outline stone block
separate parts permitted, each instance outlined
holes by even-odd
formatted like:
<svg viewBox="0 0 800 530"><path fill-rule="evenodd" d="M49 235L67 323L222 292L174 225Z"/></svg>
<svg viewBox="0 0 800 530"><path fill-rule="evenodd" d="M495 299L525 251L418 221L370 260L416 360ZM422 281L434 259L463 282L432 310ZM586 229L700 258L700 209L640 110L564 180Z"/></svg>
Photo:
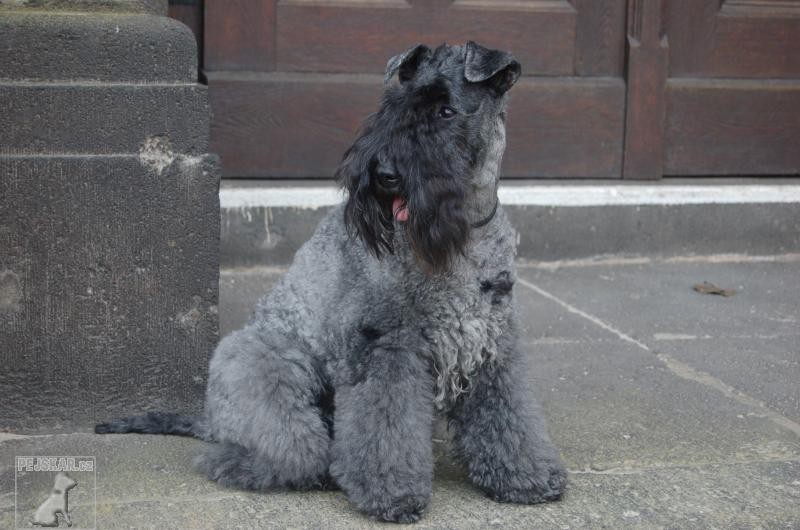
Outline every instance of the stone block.
<svg viewBox="0 0 800 530"><path fill-rule="evenodd" d="M0 129L0 432L52 432L88 429L99 420L156 408L191 413L202 409L208 358L218 339L219 211L219 161L208 152L209 111L206 87L196 84L196 48L190 31L178 23L152 14L158 1L99 1L73 4L54 2L5 2L0 11L0 114L3 125Z"/></svg>
<svg viewBox="0 0 800 530"><path fill-rule="evenodd" d="M176 156L162 165L142 156L102 157L0 157L0 363L0 430L34 431L56 425L89 426L92 421L153 408L196 412L202 405L208 356L217 339L218 242L219 224L217 188L219 167L214 156Z"/></svg>
<svg viewBox="0 0 800 530"><path fill-rule="evenodd" d="M87 81L166 83L193 82L197 79L195 38L188 27L173 19L156 16L122 16L118 14L105 13L92 15L57 12L39 13L26 11L0 12L0 49L14 52L0 54L0 78L36 81L64 80L72 83Z"/></svg>

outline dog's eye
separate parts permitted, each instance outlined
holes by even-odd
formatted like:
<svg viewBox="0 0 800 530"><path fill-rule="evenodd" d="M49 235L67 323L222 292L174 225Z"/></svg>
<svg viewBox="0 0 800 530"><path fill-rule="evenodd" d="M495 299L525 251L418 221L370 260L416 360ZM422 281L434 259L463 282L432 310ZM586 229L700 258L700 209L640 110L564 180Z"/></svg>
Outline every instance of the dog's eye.
<svg viewBox="0 0 800 530"><path fill-rule="evenodd" d="M438 115L440 118L447 119L451 118L457 114L457 112L452 108L448 106L442 106L439 110Z"/></svg>

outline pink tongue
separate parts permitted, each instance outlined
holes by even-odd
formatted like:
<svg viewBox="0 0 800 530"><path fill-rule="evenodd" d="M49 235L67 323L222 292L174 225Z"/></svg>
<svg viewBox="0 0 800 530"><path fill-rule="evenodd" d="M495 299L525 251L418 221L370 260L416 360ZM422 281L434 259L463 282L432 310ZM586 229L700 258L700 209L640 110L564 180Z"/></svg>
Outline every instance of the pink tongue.
<svg viewBox="0 0 800 530"><path fill-rule="evenodd" d="M401 197L395 197L392 206L392 210L396 219L401 222L406 222L409 216L406 203Z"/></svg>

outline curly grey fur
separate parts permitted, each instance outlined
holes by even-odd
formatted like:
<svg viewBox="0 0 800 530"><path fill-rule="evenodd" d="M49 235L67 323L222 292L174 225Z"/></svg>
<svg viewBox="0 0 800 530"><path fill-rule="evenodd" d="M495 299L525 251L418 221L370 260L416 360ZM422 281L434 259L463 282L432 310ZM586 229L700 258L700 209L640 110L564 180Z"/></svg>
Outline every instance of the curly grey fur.
<svg viewBox="0 0 800 530"><path fill-rule="evenodd" d="M498 501L532 503L559 499L566 485L566 473L550 440L525 379L526 359L518 349L513 294L516 235L500 205L487 224L480 223L496 206L499 168L505 144L505 94L520 73L512 56L470 43L463 47L444 46L433 51L421 45L389 62L388 79L399 72L400 88L387 88L393 111L404 113L404 118L380 117L381 128L367 127L345 158L338 175L350 193L347 204L332 211L296 255L294 263L276 286L259 302L248 325L221 340L211 360L204 418L193 426L127 422L144 433L158 428L197 435L216 441L196 461L209 477L226 485L248 489L341 487L355 506L371 516L385 521L416 522L430 499L433 470L432 427L437 412L450 418L458 458L464 463L473 482ZM424 140L440 146L460 145L433 161L429 152L403 153ZM435 117L443 98L459 112L456 121L438 122ZM409 222L394 219L392 209L399 196L408 206ZM435 241L446 241L447 255L434 248ZM450 169L464 166L469 173L452 175ZM113 432L124 432L125 425L114 421ZM412 160L427 162L428 166L411 167ZM467 156L462 165L447 160ZM430 83L439 87L430 100ZM465 60L473 80L465 79Z"/></svg>

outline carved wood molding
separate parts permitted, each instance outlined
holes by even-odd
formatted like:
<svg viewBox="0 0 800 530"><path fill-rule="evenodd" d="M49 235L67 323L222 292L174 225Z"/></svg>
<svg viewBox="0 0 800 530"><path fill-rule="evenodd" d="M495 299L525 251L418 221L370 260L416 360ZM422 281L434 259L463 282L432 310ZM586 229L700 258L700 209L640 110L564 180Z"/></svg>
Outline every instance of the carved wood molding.
<svg viewBox="0 0 800 530"><path fill-rule="evenodd" d="M724 0L720 5L720 14L731 16L760 17L800 17L800 0Z"/></svg>
<svg viewBox="0 0 800 530"><path fill-rule="evenodd" d="M505 10L534 11L558 11L575 12L574 6L567 0L454 0L452 3L453 7L462 8L482 8L496 10L500 9ZM424 3L424 0L419 0L419 4Z"/></svg>
<svg viewBox="0 0 800 530"><path fill-rule="evenodd" d="M576 12L569 0L277 0L278 6L314 6L337 7L377 7L406 8L411 7L423 9L428 8L458 8L500 10L567 12Z"/></svg>
<svg viewBox="0 0 800 530"><path fill-rule="evenodd" d="M354 7L391 7L396 8L411 7L423 9L428 8L460 8L498 10L536 11L563 12L576 12L569 0L278 0L277 5L296 6Z"/></svg>
<svg viewBox="0 0 800 530"><path fill-rule="evenodd" d="M668 42L663 26L663 9L665 0L628 0L627 38L627 79L625 144L623 166L623 177L637 179L657 179L662 176L664 152L665 87L668 63Z"/></svg>
<svg viewBox="0 0 800 530"><path fill-rule="evenodd" d="M663 13L666 3L661 0L628 0L627 28L627 33L629 41L633 41L640 45L644 39L647 43L661 45L661 41L666 38L666 34L664 24L666 18Z"/></svg>
<svg viewBox="0 0 800 530"><path fill-rule="evenodd" d="M645 0L629 0L628 4L627 25L627 33L629 41L633 41L637 46L641 42L642 24L643 9L642 4Z"/></svg>
<svg viewBox="0 0 800 530"><path fill-rule="evenodd" d="M338 7L382 7L405 8L411 7L409 0L278 0L277 4L280 6L315 6Z"/></svg>

